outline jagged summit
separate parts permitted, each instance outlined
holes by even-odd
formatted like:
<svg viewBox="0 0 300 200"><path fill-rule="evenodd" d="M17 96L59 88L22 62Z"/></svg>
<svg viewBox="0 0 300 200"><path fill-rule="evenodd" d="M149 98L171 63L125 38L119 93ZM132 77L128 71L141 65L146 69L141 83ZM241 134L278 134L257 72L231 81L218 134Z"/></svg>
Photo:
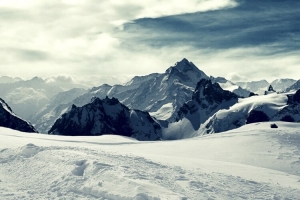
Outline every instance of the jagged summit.
<svg viewBox="0 0 300 200"><path fill-rule="evenodd" d="M182 58L184 59L176 63L174 67L180 71L185 72L192 70L195 70L196 67L198 69L193 63L189 61L185 58Z"/></svg>
<svg viewBox="0 0 300 200"><path fill-rule="evenodd" d="M175 64L175 65L167 69L165 73L168 77L168 79L177 79L181 82L190 82L194 84L190 85L188 85L194 87L200 79L209 79L209 77L202 71L191 62L189 62L185 57L184 59L176 63Z"/></svg>

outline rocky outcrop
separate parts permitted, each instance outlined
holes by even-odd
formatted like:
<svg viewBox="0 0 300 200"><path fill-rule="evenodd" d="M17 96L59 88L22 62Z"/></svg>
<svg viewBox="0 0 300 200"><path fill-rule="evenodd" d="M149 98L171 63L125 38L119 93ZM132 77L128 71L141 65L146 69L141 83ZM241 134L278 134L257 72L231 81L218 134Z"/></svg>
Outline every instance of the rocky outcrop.
<svg viewBox="0 0 300 200"><path fill-rule="evenodd" d="M139 140L161 140L161 126L153 119L150 116L147 112L136 110L131 110L122 104L115 98L111 99L107 97L105 99L93 98L92 102L81 107L73 105L70 111L62 115L55 123L50 130L48 134L53 134L75 136L95 136L107 134L112 134L126 136L135 138Z"/></svg>
<svg viewBox="0 0 300 200"><path fill-rule="evenodd" d="M224 90L220 87L218 83L212 84L211 80L201 79L198 83L191 100L184 104L178 112L177 121L184 119L182 118L187 118L193 126L195 130L198 130L201 124L205 122L207 119L218 111L222 109L227 109L231 106L238 102L238 96L231 92Z"/></svg>
<svg viewBox="0 0 300 200"><path fill-rule="evenodd" d="M246 119L246 124L248 124L260 122L266 122L270 120L270 119L263 111L255 110L251 110L251 111Z"/></svg>
<svg viewBox="0 0 300 200"><path fill-rule="evenodd" d="M271 94L276 92L273 87L272 85L269 85L267 92L266 90L264 94L266 95Z"/></svg>

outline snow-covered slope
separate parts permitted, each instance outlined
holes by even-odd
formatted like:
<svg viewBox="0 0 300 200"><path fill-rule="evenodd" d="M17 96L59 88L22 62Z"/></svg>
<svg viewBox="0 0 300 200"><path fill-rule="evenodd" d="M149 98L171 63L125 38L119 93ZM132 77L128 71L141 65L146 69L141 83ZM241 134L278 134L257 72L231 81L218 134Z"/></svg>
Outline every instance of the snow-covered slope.
<svg viewBox="0 0 300 200"><path fill-rule="evenodd" d="M296 83L296 80L292 79L277 79L271 82L272 87L273 85L274 90L278 91L279 92L285 91L286 89ZM297 89L299 89L298 87Z"/></svg>
<svg viewBox="0 0 300 200"><path fill-rule="evenodd" d="M0 199L10 200L15 199L109 199L113 200L140 199L172 200L195 199L220 199L224 200L261 199L270 199L274 200L285 199L299 199L300 193L300 143L299 124L278 122L279 129L270 129L270 123L251 124L226 133L194 138L187 140L161 142L139 142L130 138L115 136L83 137L71 137L36 134L26 134L0 127Z"/></svg>
<svg viewBox="0 0 300 200"><path fill-rule="evenodd" d="M6 104L4 100L0 98L0 125L1 127L5 127L21 131L26 132L30 132L32 133L37 132L33 126L19 117L15 114L13 112L11 108Z"/></svg>
<svg viewBox="0 0 300 200"><path fill-rule="evenodd" d="M70 111L62 115L62 117L57 120L49 131L50 134L78 136L93 136L107 134L116 134L135 138L139 140L157 140L161 139L161 128L159 124L150 117L149 113L136 110L131 110L122 104L115 98L110 99L106 98L102 100L93 97L92 102L82 107L77 107L73 105Z"/></svg>
<svg viewBox="0 0 300 200"><path fill-rule="evenodd" d="M294 83L294 84L289 87L285 89L285 92L290 92L295 91L299 89L300 89L300 80L298 80L298 81Z"/></svg>
<svg viewBox="0 0 300 200"><path fill-rule="evenodd" d="M70 109L72 104L70 102L79 96L86 92L86 90L84 89L79 88L75 88L70 90L58 93L58 94L51 98L50 102L44 106L41 110L39 110L31 120L32 121L34 122L34 125L37 130L42 133L47 133L50 129L56 119L58 118L64 113Z"/></svg>
<svg viewBox="0 0 300 200"><path fill-rule="evenodd" d="M280 121L278 120L287 121L293 121L300 122L300 100L298 101L300 90L296 94L286 93L279 94L275 93L267 95L261 96L254 96L249 98L243 99L239 99L239 102L231 107L227 110L221 110L208 119L201 127L199 131L200 134L212 133L216 133L225 131L237 128L251 122L252 123L262 121ZM251 116L251 120L249 119L250 114L255 116Z"/></svg>
<svg viewBox="0 0 300 200"><path fill-rule="evenodd" d="M271 84L269 83L265 80L261 80L259 81L243 82L236 82L236 84L240 86L240 87L256 94L263 95L264 93L267 89L267 87Z"/></svg>
<svg viewBox="0 0 300 200"><path fill-rule="evenodd" d="M201 79L198 83L194 92L191 100L185 103L180 109L178 113L176 118L176 122L169 124L168 128L164 129L163 134L163 138L168 139L179 139L193 137L202 124L211 116L218 111L222 109L227 109L231 106L238 102L238 96L235 94L221 88L218 83L212 84L211 80ZM186 131L182 131L183 126Z"/></svg>
<svg viewBox="0 0 300 200"><path fill-rule="evenodd" d="M217 82L223 90L226 90L231 92L234 93L240 97L244 97L245 98L249 97L250 93L251 92L247 90L242 88L234 83L222 77L216 77L216 78L211 76L210 78L212 82L213 83Z"/></svg>

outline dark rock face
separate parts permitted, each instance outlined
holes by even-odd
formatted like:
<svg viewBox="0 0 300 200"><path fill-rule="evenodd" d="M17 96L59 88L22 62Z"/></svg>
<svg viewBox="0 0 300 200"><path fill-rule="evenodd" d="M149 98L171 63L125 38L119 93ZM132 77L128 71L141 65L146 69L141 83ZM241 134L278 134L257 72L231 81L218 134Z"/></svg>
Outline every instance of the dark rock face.
<svg viewBox="0 0 300 200"><path fill-rule="evenodd" d="M295 102L300 103L300 89L298 90L297 91L294 95L293 100Z"/></svg>
<svg viewBox="0 0 300 200"><path fill-rule="evenodd" d="M278 128L278 126L274 123L275 124L271 124L270 127L273 128Z"/></svg>
<svg viewBox="0 0 300 200"><path fill-rule="evenodd" d="M70 111L62 115L62 117L58 119L49 131L50 134L54 134L76 136L94 136L106 134L112 134L126 136L135 138L139 140L157 140L161 139L161 128L159 124L151 118L148 113L136 110L131 110L122 104L115 98L110 99L106 98L102 100L93 97L92 102L82 107L77 107L73 105Z"/></svg>
<svg viewBox="0 0 300 200"><path fill-rule="evenodd" d="M300 103L300 88L299 91L298 89L294 95L288 95L288 99L287 104L290 105L295 105Z"/></svg>
<svg viewBox="0 0 300 200"><path fill-rule="evenodd" d="M272 85L269 85L267 92L266 90L264 94L266 95L271 94L276 92L273 87Z"/></svg>
<svg viewBox="0 0 300 200"><path fill-rule="evenodd" d="M212 84L211 80L201 79L198 83L191 100L184 104L179 111L176 120L179 121L185 117L190 120L193 126L196 131L200 126L203 123L211 116L218 111L222 109L227 109L231 106L238 102L238 96L231 92L224 90L220 87L218 83Z"/></svg>
<svg viewBox="0 0 300 200"><path fill-rule="evenodd" d="M250 92L249 97L256 96L257 96L259 95L252 92Z"/></svg>
<svg viewBox="0 0 300 200"><path fill-rule="evenodd" d="M284 117L280 119L280 121L289 122L295 122L294 118L289 115L288 115L284 116Z"/></svg>
<svg viewBox="0 0 300 200"><path fill-rule="evenodd" d="M192 99L197 101L199 104L207 102L209 104L217 103L218 104L222 103L224 101L228 101L232 99L237 99L238 97L237 95L231 92L224 90L220 87L218 83L211 84L213 83L209 80L203 79L199 81L196 87L196 89L193 95Z"/></svg>
<svg viewBox="0 0 300 200"><path fill-rule="evenodd" d="M276 92L271 84L268 88L268 91L271 92Z"/></svg>
<svg viewBox="0 0 300 200"><path fill-rule="evenodd" d="M24 132L37 133L37 132L33 126L27 122L23 120L14 114L10 107L6 104L4 100L0 98L0 126Z"/></svg>
<svg viewBox="0 0 300 200"><path fill-rule="evenodd" d="M267 122L271 119L262 111L252 110L249 114L246 120L246 124L248 124L260 122Z"/></svg>

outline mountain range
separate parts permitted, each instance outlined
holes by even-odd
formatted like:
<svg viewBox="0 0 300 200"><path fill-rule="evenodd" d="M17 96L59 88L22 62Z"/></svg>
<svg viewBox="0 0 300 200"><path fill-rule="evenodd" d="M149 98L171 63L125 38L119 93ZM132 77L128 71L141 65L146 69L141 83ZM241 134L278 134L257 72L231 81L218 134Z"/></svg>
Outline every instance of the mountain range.
<svg viewBox="0 0 300 200"><path fill-rule="evenodd" d="M58 78L45 80L38 77L25 81L17 78L2 77L0 84L1 96L7 99L8 104L12 106L17 115L32 123L40 133L45 133L67 135L101 135L106 133L119 134L136 138L140 140L181 139L209 133L216 133L237 128L246 124L262 120L269 121L299 121L298 101L292 100L298 96L296 92L300 87L299 81L291 79L277 79L270 83L266 80L247 82L239 82L235 83L222 77L213 77L207 75L186 58L167 69L164 73L155 73L143 76L136 76L126 83L113 85L105 84L87 90L76 83L71 90L72 84L59 87L61 82L72 83L72 79Z"/></svg>

